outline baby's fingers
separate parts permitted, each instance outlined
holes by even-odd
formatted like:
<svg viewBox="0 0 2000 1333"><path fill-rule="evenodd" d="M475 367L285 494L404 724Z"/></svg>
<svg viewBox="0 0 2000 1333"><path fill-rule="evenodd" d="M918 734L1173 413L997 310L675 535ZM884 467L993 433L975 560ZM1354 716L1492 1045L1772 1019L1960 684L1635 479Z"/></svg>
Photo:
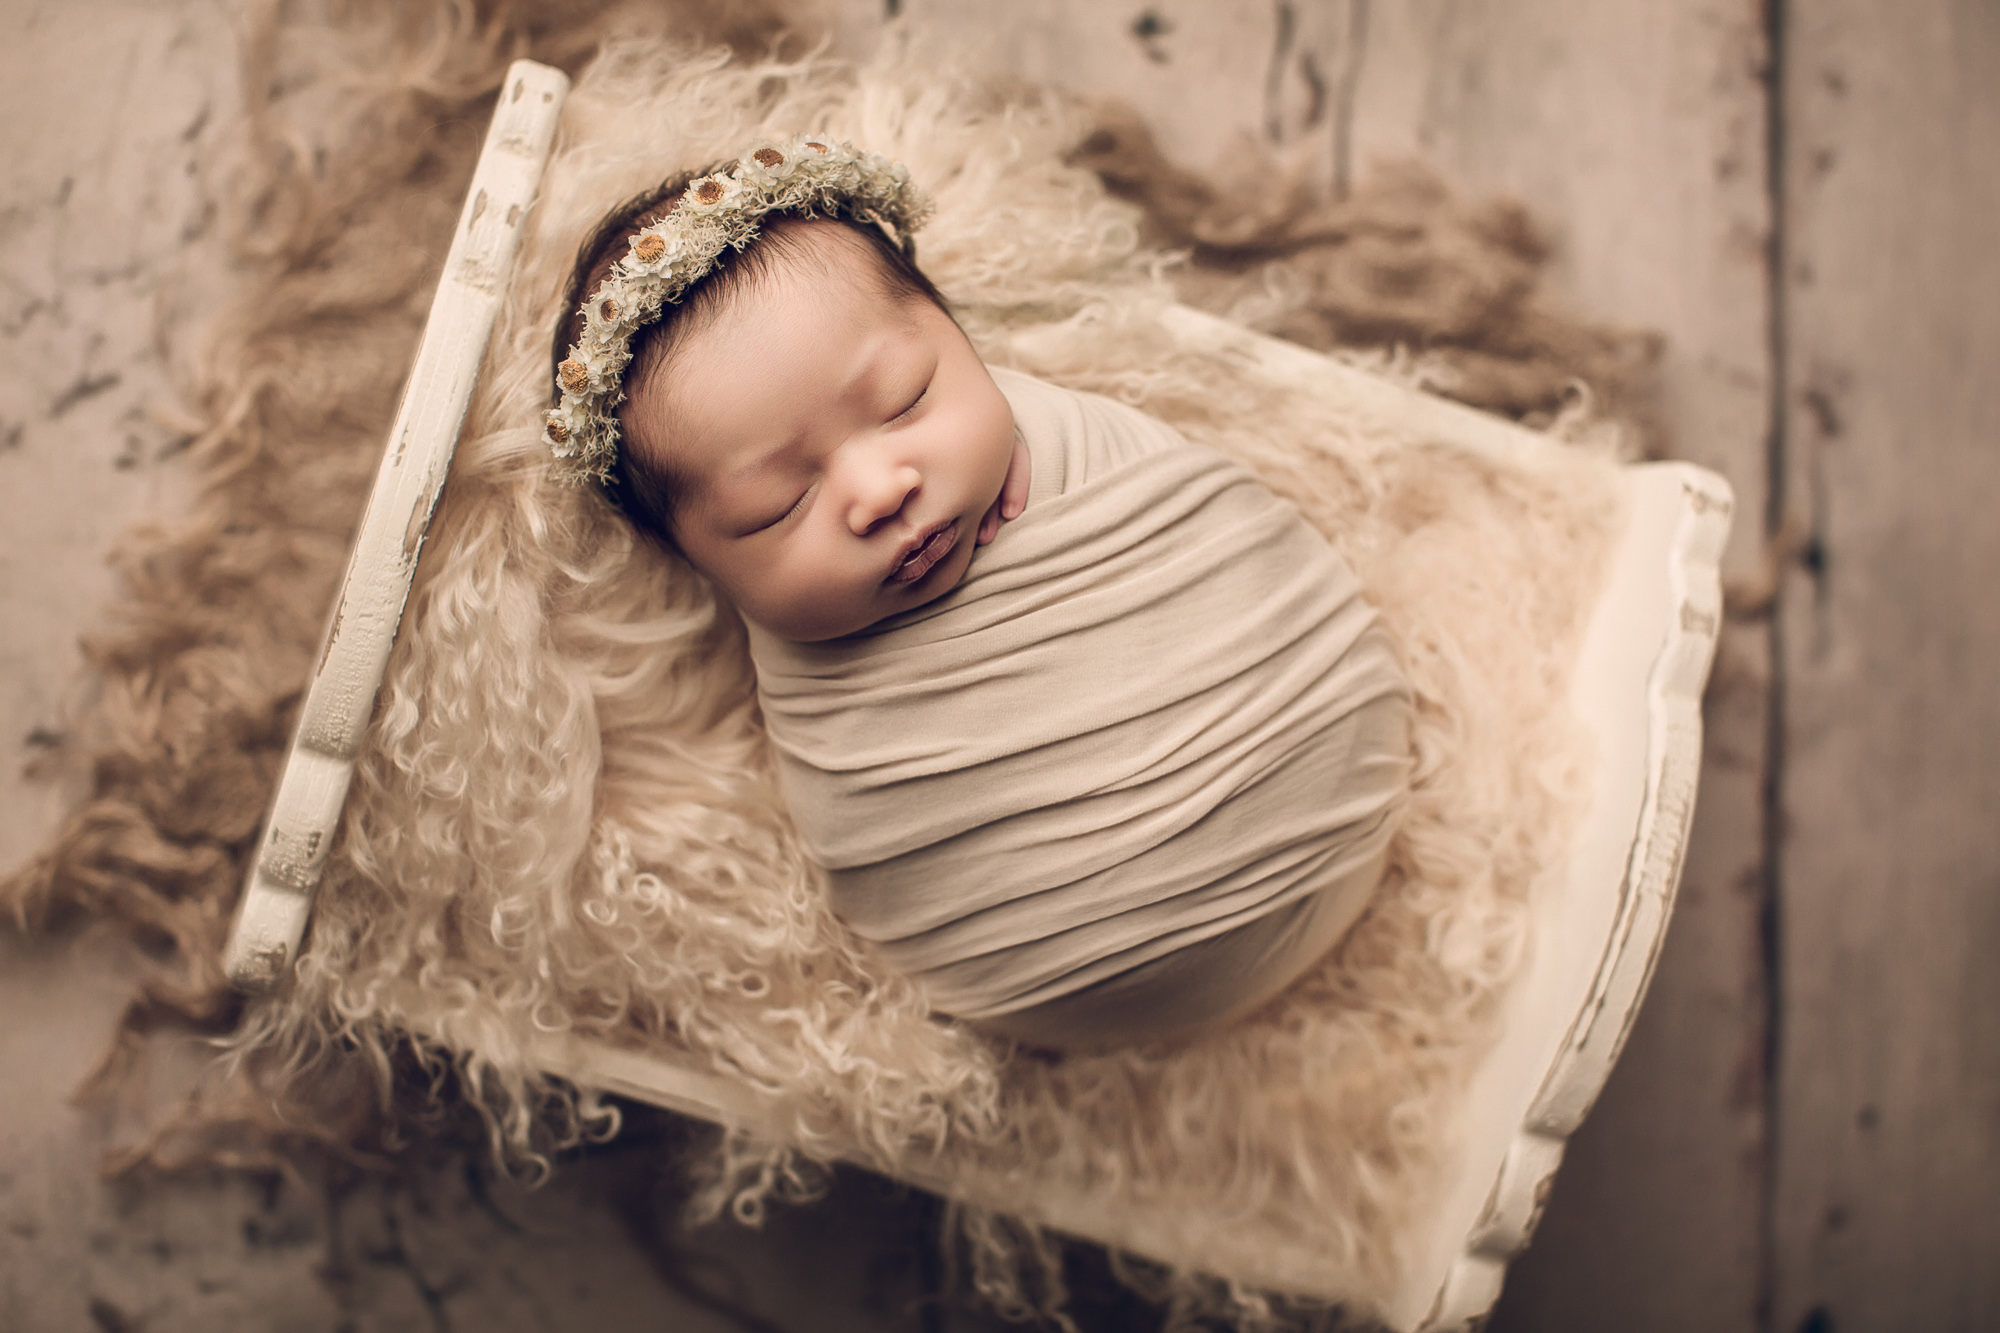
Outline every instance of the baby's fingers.
<svg viewBox="0 0 2000 1333"><path fill-rule="evenodd" d="M1032 460L1025 443L1017 437L1014 443L1012 458L1002 489L999 506L999 516L1007 521L1016 518L1025 510L1031 482Z"/></svg>

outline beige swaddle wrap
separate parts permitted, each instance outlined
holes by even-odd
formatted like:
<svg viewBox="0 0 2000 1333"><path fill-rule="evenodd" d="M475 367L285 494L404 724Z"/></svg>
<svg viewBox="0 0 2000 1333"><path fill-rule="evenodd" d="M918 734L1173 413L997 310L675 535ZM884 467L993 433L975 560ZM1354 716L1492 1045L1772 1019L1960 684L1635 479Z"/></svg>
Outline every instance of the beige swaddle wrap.
<svg viewBox="0 0 2000 1333"><path fill-rule="evenodd" d="M1238 465L1131 408L996 369L1034 463L1028 509L976 555L967 577L947 597L840 641L797 645L751 630L761 701L792 813L808 849L828 869L836 912L901 968L924 979L937 1010L977 1020L1042 1006L1302 904L1314 907L1321 951L1364 907L1408 780L1408 687L1352 571L1302 517ZM1176 984L1213 988L1201 1003L1221 1007L1290 976L1177 977Z"/></svg>

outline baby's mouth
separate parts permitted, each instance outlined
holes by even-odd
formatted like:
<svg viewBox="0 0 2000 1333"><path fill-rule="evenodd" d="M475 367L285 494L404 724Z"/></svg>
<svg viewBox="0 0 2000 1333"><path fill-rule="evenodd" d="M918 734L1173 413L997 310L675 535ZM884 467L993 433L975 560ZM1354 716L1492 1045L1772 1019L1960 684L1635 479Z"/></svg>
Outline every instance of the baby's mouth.
<svg viewBox="0 0 2000 1333"><path fill-rule="evenodd" d="M951 520L938 525L919 536L911 547L907 548L884 582L894 585L911 584L921 579L954 547L958 525L957 520Z"/></svg>

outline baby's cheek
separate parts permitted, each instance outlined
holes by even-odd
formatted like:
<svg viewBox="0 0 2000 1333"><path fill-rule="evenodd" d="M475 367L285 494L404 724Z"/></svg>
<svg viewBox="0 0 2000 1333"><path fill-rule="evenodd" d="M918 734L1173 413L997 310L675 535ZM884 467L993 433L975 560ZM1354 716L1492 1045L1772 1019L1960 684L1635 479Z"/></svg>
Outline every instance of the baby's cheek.
<svg viewBox="0 0 2000 1333"><path fill-rule="evenodd" d="M988 504L999 495L1011 455L1011 430L1003 442L996 420L990 410L966 411L957 423L957 437L975 497Z"/></svg>
<svg viewBox="0 0 2000 1333"><path fill-rule="evenodd" d="M834 559L815 559L808 553L794 552L791 558L771 569L761 588L761 600L768 610L767 628L796 639L818 639L850 633L881 617L868 596L875 588L852 570L843 570Z"/></svg>

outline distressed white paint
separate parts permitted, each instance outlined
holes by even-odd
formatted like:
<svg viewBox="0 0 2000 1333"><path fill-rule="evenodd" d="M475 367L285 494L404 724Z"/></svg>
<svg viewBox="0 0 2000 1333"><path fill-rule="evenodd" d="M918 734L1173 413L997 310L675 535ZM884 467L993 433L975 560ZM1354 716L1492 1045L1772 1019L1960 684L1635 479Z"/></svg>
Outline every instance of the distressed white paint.
<svg viewBox="0 0 2000 1333"><path fill-rule="evenodd" d="M296 955L395 637L427 525L446 475L527 214L545 166L569 79L557 69L519 60L509 70L447 254L445 266L335 604L324 644L225 953L224 970L238 986L263 987L281 978Z"/></svg>

